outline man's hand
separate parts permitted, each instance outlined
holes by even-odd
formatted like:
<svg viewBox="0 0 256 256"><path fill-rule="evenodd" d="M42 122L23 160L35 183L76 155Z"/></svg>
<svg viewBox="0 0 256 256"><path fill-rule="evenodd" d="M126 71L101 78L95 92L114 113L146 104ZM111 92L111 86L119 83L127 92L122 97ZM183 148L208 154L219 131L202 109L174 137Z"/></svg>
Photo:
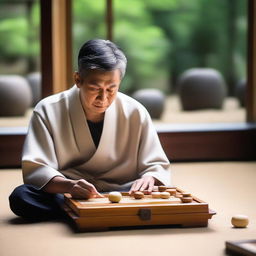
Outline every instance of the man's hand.
<svg viewBox="0 0 256 256"><path fill-rule="evenodd" d="M73 185L70 190L69 192L72 196L73 198L80 199L86 199L98 197L103 197L96 189L93 184L90 183L83 179L81 179L79 180L73 181Z"/></svg>
<svg viewBox="0 0 256 256"><path fill-rule="evenodd" d="M50 180L45 186L43 189L45 192L52 193L70 193L74 198L81 199L86 199L96 197L103 197L96 189L93 184L90 183L83 179L77 180L73 180L60 176L56 176Z"/></svg>
<svg viewBox="0 0 256 256"><path fill-rule="evenodd" d="M146 190L151 193L154 187L156 180L154 177L150 176L145 176L141 178L136 180L135 181L132 186L129 192L130 195L136 191L142 191Z"/></svg>

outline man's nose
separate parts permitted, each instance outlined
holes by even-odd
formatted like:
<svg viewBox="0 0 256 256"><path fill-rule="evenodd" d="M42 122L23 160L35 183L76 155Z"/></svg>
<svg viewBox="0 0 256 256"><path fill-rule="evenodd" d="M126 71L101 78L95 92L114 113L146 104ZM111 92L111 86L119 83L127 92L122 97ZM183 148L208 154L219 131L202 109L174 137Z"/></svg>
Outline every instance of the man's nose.
<svg viewBox="0 0 256 256"><path fill-rule="evenodd" d="M103 101L107 98L107 94L106 91L102 90L101 90L98 96L98 100L99 98L102 102Z"/></svg>

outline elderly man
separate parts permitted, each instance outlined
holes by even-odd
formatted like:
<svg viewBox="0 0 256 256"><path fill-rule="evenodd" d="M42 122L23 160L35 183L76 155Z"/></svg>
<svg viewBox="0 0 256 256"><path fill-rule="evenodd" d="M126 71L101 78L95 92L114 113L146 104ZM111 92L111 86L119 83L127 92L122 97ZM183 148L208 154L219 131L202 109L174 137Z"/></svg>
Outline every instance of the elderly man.
<svg viewBox="0 0 256 256"><path fill-rule="evenodd" d="M143 106L128 96L118 92L121 81L124 76L127 62L125 55L114 43L106 40L95 39L87 42L81 47L78 58L78 72L74 73L75 86L68 90L44 99L35 107L24 146L22 160L22 171L25 185L18 186L10 196L10 206L13 212L19 216L30 219L47 219L60 216L61 212L60 204L63 200L63 193L69 193L75 198L81 198L102 197L100 193L114 190L131 192L147 190L151 192L154 186L162 184L169 185L170 179L169 162L162 148L149 115Z"/></svg>

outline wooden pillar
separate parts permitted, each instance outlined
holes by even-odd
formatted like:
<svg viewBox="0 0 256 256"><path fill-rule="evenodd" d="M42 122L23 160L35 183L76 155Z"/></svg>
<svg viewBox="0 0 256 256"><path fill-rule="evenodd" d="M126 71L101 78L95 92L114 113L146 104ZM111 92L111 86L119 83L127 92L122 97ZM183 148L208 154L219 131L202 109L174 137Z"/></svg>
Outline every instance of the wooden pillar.
<svg viewBox="0 0 256 256"><path fill-rule="evenodd" d="M41 62L42 84L42 96L45 97L50 95L67 89L71 87L73 83L72 72L72 51L71 16L71 0L40 0L41 14Z"/></svg>
<svg viewBox="0 0 256 256"><path fill-rule="evenodd" d="M53 64L52 41L52 0L40 0L40 14L41 20L40 24L41 44L41 66L42 82L41 80L42 86L42 96L43 98L48 96L52 94L53 92Z"/></svg>
<svg viewBox="0 0 256 256"><path fill-rule="evenodd" d="M71 87L73 83L72 68L72 43L71 24L71 0L52 0L52 14L53 28L52 32L53 32L52 36L53 44L52 42L53 48L53 93L57 93L65 90Z"/></svg>
<svg viewBox="0 0 256 256"><path fill-rule="evenodd" d="M255 34L256 28L256 1L254 0L249 0L248 3L249 3L248 8L248 78L247 83L246 102L247 122L256 122L256 32Z"/></svg>
<svg viewBox="0 0 256 256"><path fill-rule="evenodd" d="M106 0L106 19L107 35L107 39L112 41L113 39L113 4L112 0Z"/></svg>

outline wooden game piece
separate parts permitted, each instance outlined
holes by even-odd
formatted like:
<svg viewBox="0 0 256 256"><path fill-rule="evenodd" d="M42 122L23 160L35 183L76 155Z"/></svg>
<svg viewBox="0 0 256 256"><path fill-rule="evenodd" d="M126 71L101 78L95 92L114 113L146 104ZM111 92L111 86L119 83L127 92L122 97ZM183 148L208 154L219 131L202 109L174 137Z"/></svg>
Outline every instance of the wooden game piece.
<svg viewBox="0 0 256 256"><path fill-rule="evenodd" d="M153 188L153 192L158 192L159 190L158 191L158 186L154 186Z"/></svg>
<svg viewBox="0 0 256 256"><path fill-rule="evenodd" d="M139 191L133 193L135 194L133 195L135 199L140 199L144 198L144 193Z"/></svg>
<svg viewBox="0 0 256 256"><path fill-rule="evenodd" d="M158 188L159 192L163 192L166 191L167 187L162 185L163 186L159 186Z"/></svg>
<svg viewBox="0 0 256 256"><path fill-rule="evenodd" d="M176 189L167 188L166 191L167 192L169 192L171 196L175 196L176 194Z"/></svg>
<svg viewBox="0 0 256 256"><path fill-rule="evenodd" d="M187 192L182 192L182 196L185 197L191 197L191 193Z"/></svg>
<svg viewBox="0 0 256 256"><path fill-rule="evenodd" d="M119 192L113 191L115 192L111 192L108 194L108 198L110 202L115 203L119 203L122 198L122 194Z"/></svg>
<svg viewBox="0 0 256 256"><path fill-rule="evenodd" d="M152 198L162 198L160 196L160 192L152 192L151 196L152 194Z"/></svg>
<svg viewBox="0 0 256 256"><path fill-rule="evenodd" d="M246 228L249 222L249 220L248 216L242 215L236 215L232 217L231 222L234 227L239 228Z"/></svg>
<svg viewBox="0 0 256 256"><path fill-rule="evenodd" d="M160 195L161 198L164 199L168 199L170 197L170 193L165 191L166 192L161 192Z"/></svg>
<svg viewBox="0 0 256 256"><path fill-rule="evenodd" d="M182 202L185 203L191 203L193 200L193 198L191 197L181 197Z"/></svg>

